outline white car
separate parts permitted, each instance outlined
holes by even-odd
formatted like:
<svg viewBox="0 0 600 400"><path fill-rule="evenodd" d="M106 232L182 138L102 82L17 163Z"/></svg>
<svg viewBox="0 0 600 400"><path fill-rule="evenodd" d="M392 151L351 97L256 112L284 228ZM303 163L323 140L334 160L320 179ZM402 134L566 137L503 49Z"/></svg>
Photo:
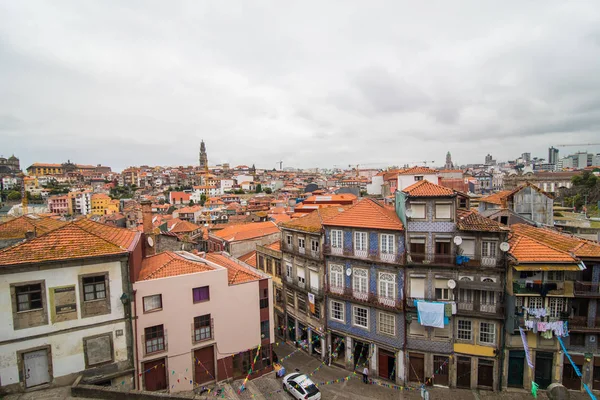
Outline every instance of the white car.
<svg viewBox="0 0 600 400"><path fill-rule="evenodd" d="M321 398L321 394L319 390L316 386L306 375L298 373L287 374L283 379L283 389L292 395L296 399L301 400L299 399L320 400Z"/></svg>

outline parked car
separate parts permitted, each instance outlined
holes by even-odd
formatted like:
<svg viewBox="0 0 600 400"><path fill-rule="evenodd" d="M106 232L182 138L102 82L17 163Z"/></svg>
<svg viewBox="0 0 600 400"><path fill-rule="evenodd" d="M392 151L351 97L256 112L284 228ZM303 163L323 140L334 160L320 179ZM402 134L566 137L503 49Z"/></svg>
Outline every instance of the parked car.
<svg viewBox="0 0 600 400"><path fill-rule="evenodd" d="M292 395L296 399L321 400L321 394L319 390L316 386L306 375L298 373L293 373L283 377L283 389Z"/></svg>

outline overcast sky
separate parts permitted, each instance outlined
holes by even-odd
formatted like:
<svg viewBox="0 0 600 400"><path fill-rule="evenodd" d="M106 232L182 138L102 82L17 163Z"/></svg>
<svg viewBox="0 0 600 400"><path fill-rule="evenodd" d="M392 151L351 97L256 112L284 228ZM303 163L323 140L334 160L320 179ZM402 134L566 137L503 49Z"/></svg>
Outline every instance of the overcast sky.
<svg viewBox="0 0 600 400"><path fill-rule="evenodd" d="M272 168L282 159L286 167L327 167L360 163L370 167L430 160L441 166L448 150L458 163L482 162L489 151L497 160L515 159L523 152L546 158L549 145L600 142L600 4L598 0L570 2L560 1L341 1L188 1L26 1L0 0L0 154L20 156L23 168L35 162L101 163L119 171L130 165L196 165L200 140L205 139L210 165L226 162ZM561 147L561 155L585 148ZM586 149L600 153L600 145Z"/></svg>

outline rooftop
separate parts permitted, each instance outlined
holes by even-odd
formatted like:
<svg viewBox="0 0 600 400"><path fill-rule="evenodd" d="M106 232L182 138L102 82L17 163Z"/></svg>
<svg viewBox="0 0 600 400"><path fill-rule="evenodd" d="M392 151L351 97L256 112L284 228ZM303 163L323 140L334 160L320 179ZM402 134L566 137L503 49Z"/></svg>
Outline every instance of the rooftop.
<svg viewBox="0 0 600 400"><path fill-rule="evenodd" d="M510 228L498 222L483 216L474 210L458 209L456 213L457 218L456 225L459 230L468 231L503 232L508 232Z"/></svg>
<svg viewBox="0 0 600 400"><path fill-rule="evenodd" d="M577 257L594 258L600 258L600 244L595 242L579 238L548 228L538 228L524 224L515 224L511 226L513 234L520 236L526 236L564 252L568 252L573 254Z"/></svg>
<svg viewBox="0 0 600 400"><path fill-rule="evenodd" d="M395 211L382 205L378 202L369 198L365 198L338 214L323 221L323 225L330 226L339 226L387 230L403 230L403 226ZM318 210L323 211L328 209Z"/></svg>
<svg viewBox="0 0 600 400"><path fill-rule="evenodd" d="M257 258L256 256L257 254L256 250L255 250L248 253L238 257L239 260L255 268L257 267Z"/></svg>
<svg viewBox="0 0 600 400"><path fill-rule="evenodd" d="M350 206L340 207L326 207L317 209L303 216L281 224L281 227L309 232L318 233L321 231L324 221L336 216L348 208Z"/></svg>
<svg viewBox="0 0 600 400"><path fill-rule="evenodd" d="M431 175L436 175L437 171L427 167L417 166L414 167L412 167L398 171L399 176L400 175L424 175L428 174Z"/></svg>
<svg viewBox="0 0 600 400"><path fill-rule="evenodd" d="M162 278L207 271L216 270L213 267L202 261L202 259L186 252L178 252L167 251L145 258L142 262L142 267L139 276L139 280L148 280Z"/></svg>
<svg viewBox="0 0 600 400"><path fill-rule="evenodd" d="M405 193L412 197L446 197L455 195L455 191L449 188L442 186L434 184L426 180L422 180L417 182L402 190Z"/></svg>
<svg viewBox="0 0 600 400"><path fill-rule="evenodd" d="M27 232L35 232L37 237L53 230L62 227L68 223L48 217L42 217L34 215L25 215L20 217L19 217L0 224L0 240L13 239L24 239Z"/></svg>
<svg viewBox="0 0 600 400"><path fill-rule="evenodd" d="M221 230L215 231L211 234L224 240L229 242L253 239L277 233L280 231L277 225L270 221L262 222L245 224L231 225Z"/></svg>
<svg viewBox="0 0 600 400"><path fill-rule="evenodd" d="M263 279L261 275L257 272L248 267L241 264L234 258L223 253L206 253L205 259L218 265L227 268L228 272L228 284L231 285L239 284Z"/></svg>

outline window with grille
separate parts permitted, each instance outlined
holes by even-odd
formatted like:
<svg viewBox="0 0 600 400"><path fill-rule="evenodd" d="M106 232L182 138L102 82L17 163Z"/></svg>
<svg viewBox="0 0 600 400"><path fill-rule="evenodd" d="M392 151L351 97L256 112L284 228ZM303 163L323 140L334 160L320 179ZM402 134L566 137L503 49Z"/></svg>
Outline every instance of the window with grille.
<svg viewBox="0 0 600 400"><path fill-rule="evenodd" d="M339 265L330 265L330 286L340 288L344 287L344 280L343 267Z"/></svg>
<svg viewBox="0 0 600 400"><path fill-rule="evenodd" d="M331 247L334 248L342 248L342 243L343 243L342 239L343 235L343 231L341 230L331 230Z"/></svg>
<svg viewBox="0 0 600 400"><path fill-rule="evenodd" d="M361 307L357 306L353 306L353 324L360 327L367 328L367 330L369 326L368 323L368 309L366 308Z"/></svg>
<svg viewBox="0 0 600 400"><path fill-rule="evenodd" d="M390 335L395 335L395 316L387 313L379 312L378 314L379 318L379 322L378 326L379 328L379 332Z"/></svg>
<svg viewBox="0 0 600 400"><path fill-rule="evenodd" d="M382 254L395 254L395 235L387 234L381 234L380 237L380 250Z"/></svg>
<svg viewBox="0 0 600 400"><path fill-rule="evenodd" d="M331 306L330 315L331 318L339 321L344 322L344 303L332 300L330 303Z"/></svg>
<svg viewBox="0 0 600 400"><path fill-rule="evenodd" d="M482 244L482 257L493 258L497 257L496 256L496 242L492 241L483 241Z"/></svg>
<svg viewBox="0 0 600 400"><path fill-rule="evenodd" d="M564 307L564 299L562 298L557 298L553 297L549 299L549 316L552 318L558 318L560 317L560 313L563 311Z"/></svg>
<svg viewBox="0 0 600 400"><path fill-rule="evenodd" d="M524 297L515 297L515 313L520 313L522 312L522 308L524 305Z"/></svg>
<svg viewBox="0 0 600 400"><path fill-rule="evenodd" d="M480 322L479 342L489 344L494 344L495 342L495 325L494 323Z"/></svg>
<svg viewBox="0 0 600 400"><path fill-rule="evenodd" d="M82 279L84 290L84 301L90 301L97 300L106 298L106 279L105 275L98 275L100 276L85 277Z"/></svg>
<svg viewBox="0 0 600 400"><path fill-rule="evenodd" d="M194 338L196 342L211 339L212 337L211 322L211 318L210 314L207 314L194 318Z"/></svg>
<svg viewBox="0 0 600 400"><path fill-rule="evenodd" d="M43 309L42 294L42 289L41 284L33 284L20 286L15 287L15 291L17 298L17 311L26 311L38 309Z"/></svg>
<svg viewBox="0 0 600 400"><path fill-rule="evenodd" d="M367 293L368 289L368 271L365 269L354 268L352 276L353 276L353 291L361 293Z"/></svg>
<svg viewBox="0 0 600 400"><path fill-rule="evenodd" d="M457 329L457 338L463 340L471 340L472 338L472 324L470 320L458 320Z"/></svg>
<svg viewBox="0 0 600 400"><path fill-rule="evenodd" d="M202 286L204 287L194 288L193 291L193 302L196 303L202 302L209 301L210 297L210 295L209 286Z"/></svg>
<svg viewBox="0 0 600 400"><path fill-rule="evenodd" d="M395 299L396 275L389 273L383 272L379 272L379 296L391 299Z"/></svg>
<svg viewBox="0 0 600 400"><path fill-rule="evenodd" d="M529 297L528 300L528 307L531 308L544 308L544 299L541 297Z"/></svg>
<svg viewBox="0 0 600 400"><path fill-rule="evenodd" d="M367 233L365 232L355 232L354 235L354 249L357 250L362 251L366 251L367 249Z"/></svg>
<svg viewBox="0 0 600 400"><path fill-rule="evenodd" d="M165 350L165 342L163 325L159 325L151 327L145 328L144 332L145 336L145 342L146 354L154 353Z"/></svg>
<svg viewBox="0 0 600 400"><path fill-rule="evenodd" d="M320 304L319 302L315 300L314 312L313 315L316 319L320 319L321 317L321 311Z"/></svg>
<svg viewBox="0 0 600 400"><path fill-rule="evenodd" d="M156 294L158 295L154 295L143 297L143 302L144 312L146 312L158 310L162 309L162 298L161 294Z"/></svg>

